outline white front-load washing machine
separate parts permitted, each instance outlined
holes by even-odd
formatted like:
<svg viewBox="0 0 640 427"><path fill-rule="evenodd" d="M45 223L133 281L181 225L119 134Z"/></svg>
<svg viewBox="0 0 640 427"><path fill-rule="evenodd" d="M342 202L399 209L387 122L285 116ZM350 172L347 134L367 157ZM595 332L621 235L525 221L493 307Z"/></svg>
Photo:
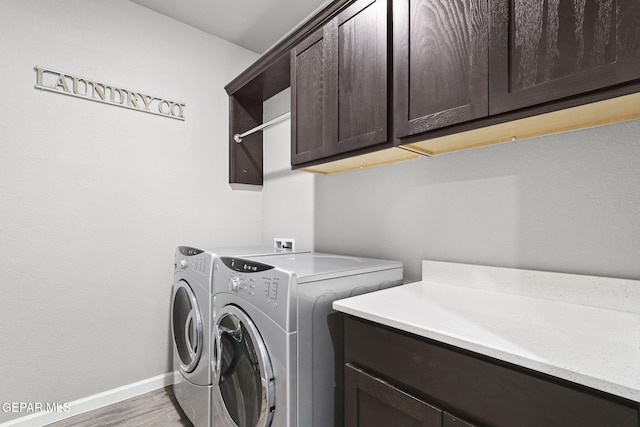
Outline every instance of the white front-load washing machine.
<svg viewBox="0 0 640 427"><path fill-rule="evenodd" d="M341 369L336 370L336 363L340 363L342 331L339 314L332 310L334 300L402 284L403 264L393 261L315 253L307 253L276 257L220 257L215 261L214 296L215 325L212 332L213 352L213 427L328 427L342 424Z"/></svg>
<svg viewBox="0 0 640 427"><path fill-rule="evenodd" d="M211 334L213 318L212 302L214 269L214 262L221 256L253 256L260 255L264 257L291 254L291 250L285 250L268 247L239 247L208 249L201 249L185 246L176 247L174 270L174 279L171 303L171 326L173 341L173 363L176 374L174 389L175 396L182 409L195 427L209 427L211 423L212 379L211 362Z"/></svg>

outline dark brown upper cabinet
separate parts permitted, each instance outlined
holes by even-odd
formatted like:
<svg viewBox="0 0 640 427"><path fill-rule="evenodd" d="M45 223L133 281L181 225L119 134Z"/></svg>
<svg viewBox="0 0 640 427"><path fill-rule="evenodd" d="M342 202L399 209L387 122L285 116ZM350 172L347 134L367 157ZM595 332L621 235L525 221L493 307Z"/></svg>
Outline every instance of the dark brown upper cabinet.
<svg viewBox="0 0 640 427"><path fill-rule="evenodd" d="M387 60L388 44L387 31L388 23L387 0L357 0L293 48L291 54L291 120L292 124L291 165L298 166L388 142L388 99Z"/></svg>
<svg viewBox="0 0 640 427"><path fill-rule="evenodd" d="M404 160L421 155L434 155L519 139L640 118L640 0L335 0L307 19L225 87L230 97L230 183L262 184L262 134L254 133L246 143L236 144L232 136L262 123L262 102L291 85L292 168L329 173Z"/></svg>
<svg viewBox="0 0 640 427"><path fill-rule="evenodd" d="M489 28L487 6L487 0L395 0L393 6L393 46L395 82L394 86L395 104L394 124L396 137L404 137L487 116L488 112L488 37Z"/></svg>
<svg viewBox="0 0 640 427"><path fill-rule="evenodd" d="M490 85L490 114L497 114L589 92L640 78L640 3L636 0L546 0L535 1L513 0L491 0Z"/></svg>

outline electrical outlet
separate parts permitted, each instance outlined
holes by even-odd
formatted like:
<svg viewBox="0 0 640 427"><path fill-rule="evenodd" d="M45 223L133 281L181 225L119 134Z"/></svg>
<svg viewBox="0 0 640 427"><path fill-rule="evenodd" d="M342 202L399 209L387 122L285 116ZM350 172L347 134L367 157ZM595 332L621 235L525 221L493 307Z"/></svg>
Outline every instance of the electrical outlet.
<svg viewBox="0 0 640 427"><path fill-rule="evenodd" d="M274 238L274 248L278 250L287 251L291 251L291 252L295 251L295 239L291 238Z"/></svg>

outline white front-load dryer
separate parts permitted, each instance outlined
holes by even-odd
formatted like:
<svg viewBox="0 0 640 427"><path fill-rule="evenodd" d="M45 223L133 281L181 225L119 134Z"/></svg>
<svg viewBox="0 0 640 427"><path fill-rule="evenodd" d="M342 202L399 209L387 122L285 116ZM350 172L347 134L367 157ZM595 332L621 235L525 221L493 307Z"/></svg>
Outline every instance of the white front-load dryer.
<svg viewBox="0 0 640 427"><path fill-rule="evenodd" d="M211 345L211 333L214 314L212 305L214 268L215 260L222 256L266 256L289 255L292 251L276 249L269 247L239 247L208 249L200 249L181 245L175 251L174 279L171 302L171 327L173 342L173 365L175 374L174 393L179 404L195 427L208 427L212 424L211 401L212 396Z"/></svg>

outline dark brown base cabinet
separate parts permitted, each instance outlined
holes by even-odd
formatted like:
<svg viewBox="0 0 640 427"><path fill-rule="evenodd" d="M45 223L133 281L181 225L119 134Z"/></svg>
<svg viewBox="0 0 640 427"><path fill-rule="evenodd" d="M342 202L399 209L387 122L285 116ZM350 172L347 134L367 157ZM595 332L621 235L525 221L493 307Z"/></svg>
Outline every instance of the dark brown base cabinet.
<svg viewBox="0 0 640 427"><path fill-rule="evenodd" d="M452 427L456 426L465 427L472 427L473 425L457 418L395 387L391 384L364 371L350 364L345 364L345 382L347 386L346 403L347 410L345 421L345 425L350 427L363 426L426 427Z"/></svg>
<svg viewBox="0 0 640 427"><path fill-rule="evenodd" d="M346 427L428 427L443 426L448 427L493 426L516 427L551 427L556 426L579 427L638 427L640 404L563 380L400 331L349 316L344 318L344 390Z"/></svg>

